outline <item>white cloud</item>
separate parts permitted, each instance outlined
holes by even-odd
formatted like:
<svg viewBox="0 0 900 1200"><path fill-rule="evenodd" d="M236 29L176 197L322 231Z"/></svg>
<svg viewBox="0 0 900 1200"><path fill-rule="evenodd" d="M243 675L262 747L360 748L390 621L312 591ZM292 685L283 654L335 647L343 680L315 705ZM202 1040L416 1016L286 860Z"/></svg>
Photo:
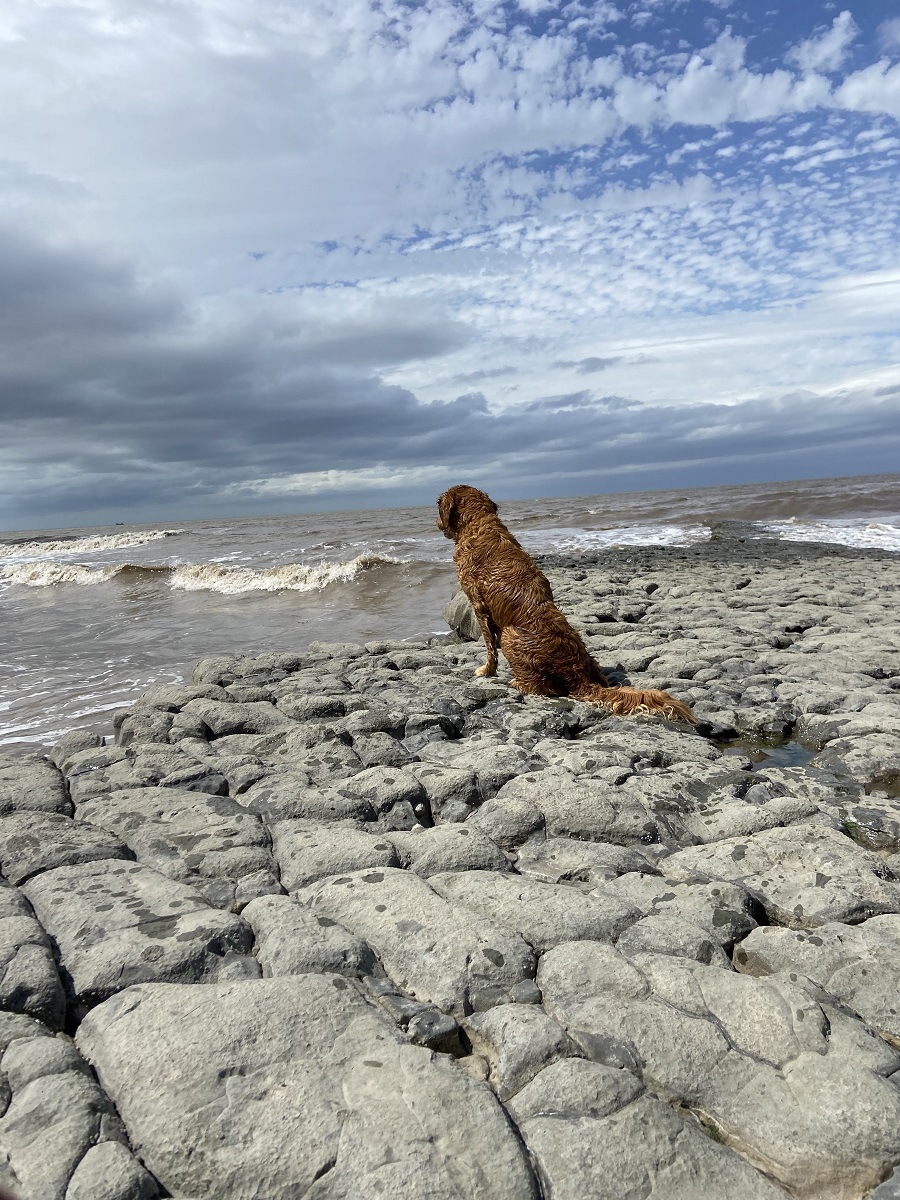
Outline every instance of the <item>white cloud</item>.
<svg viewBox="0 0 900 1200"><path fill-rule="evenodd" d="M708 45L690 6L670 0L618 8L606 3L493 0L312 0L286 7L277 0L179 0L136 8L123 0L54 6L7 0L0 46L0 219L73 255L88 279L90 258L113 252L149 295L178 296L184 316L167 349L253 340L259 351L245 403L308 373L325 395L375 397L379 403L453 402L463 377L478 379L493 412L584 389L584 375L552 363L616 360L603 374L604 391L663 406L722 403L871 376L899 359L896 306L871 304L843 324L823 285L899 262L896 116L900 116L900 66L890 57L841 74L856 28L848 12L798 45L780 70L763 61L752 13L741 13ZM96 378L106 378L106 348L68 343L56 366L64 379L93 353ZM18 366L45 356L45 342L24 348L13 339L8 353ZM133 338L162 349L149 315L137 313ZM51 344L58 315L50 294L41 309ZM327 468L318 460L298 470L308 484ZM340 461L361 487L367 466ZM640 11L649 16L638 34L626 18Z"/></svg>
<svg viewBox="0 0 900 1200"><path fill-rule="evenodd" d="M893 50L900 49L900 16L883 21L878 29L878 33L881 43L886 49Z"/></svg>
<svg viewBox="0 0 900 1200"><path fill-rule="evenodd" d="M859 29L848 10L843 10L834 20L830 29L826 29L812 37L799 43L788 52L787 60L794 63L804 71L811 72L824 71L833 72L839 69L851 44L859 34Z"/></svg>
<svg viewBox="0 0 900 1200"><path fill-rule="evenodd" d="M835 92L835 100L844 108L857 111L883 113L900 118L900 63L890 67L886 59L878 63L849 75Z"/></svg>
<svg viewBox="0 0 900 1200"><path fill-rule="evenodd" d="M309 496L333 493L383 491L439 485L446 479L447 467L439 465L426 465L397 469L386 463L379 463L369 467L352 470L330 470L298 473L244 481L227 485L224 490L228 494L249 492L261 496Z"/></svg>

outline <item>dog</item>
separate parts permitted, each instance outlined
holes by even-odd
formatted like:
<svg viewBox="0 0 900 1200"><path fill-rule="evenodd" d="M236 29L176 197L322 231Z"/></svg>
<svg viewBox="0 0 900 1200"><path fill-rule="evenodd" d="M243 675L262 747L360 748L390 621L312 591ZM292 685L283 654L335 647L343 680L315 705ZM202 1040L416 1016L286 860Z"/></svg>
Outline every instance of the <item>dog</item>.
<svg viewBox="0 0 900 1200"><path fill-rule="evenodd" d="M437 528L455 543L454 558L460 585L471 602L485 642L487 661L474 672L477 676L495 676L498 662L498 643L513 672L512 686L524 694L554 697L563 696L604 706L615 715L660 714L669 719L697 723L689 707L663 691L611 686L578 634L555 604L548 579L497 516L497 506L484 491L465 485L456 485L438 497Z"/></svg>

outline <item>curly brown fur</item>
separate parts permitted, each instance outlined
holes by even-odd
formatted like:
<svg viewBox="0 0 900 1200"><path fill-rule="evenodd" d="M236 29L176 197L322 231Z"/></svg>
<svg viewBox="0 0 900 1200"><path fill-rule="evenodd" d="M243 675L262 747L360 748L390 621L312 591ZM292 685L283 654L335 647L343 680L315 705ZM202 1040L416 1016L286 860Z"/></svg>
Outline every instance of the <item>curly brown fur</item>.
<svg viewBox="0 0 900 1200"><path fill-rule="evenodd" d="M513 671L512 685L525 694L564 696L604 706L617 715L658 713L670 719L695 720L689 708L663 691L610 686L579 635L555 604L548 579L497 516L497 506L482 490L460 484L444 492L438 499L437 527L456 544L454 555L460 585L472 603L485 643L488 659L475 675L496 675L499 644Z"/></svg>

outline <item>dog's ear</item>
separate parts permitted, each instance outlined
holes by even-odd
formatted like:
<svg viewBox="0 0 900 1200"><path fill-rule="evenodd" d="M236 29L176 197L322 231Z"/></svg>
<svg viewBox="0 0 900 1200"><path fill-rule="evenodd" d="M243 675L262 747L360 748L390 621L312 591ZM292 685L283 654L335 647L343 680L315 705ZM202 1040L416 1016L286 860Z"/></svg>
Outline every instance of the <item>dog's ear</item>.
<svg viewBox="0 0 900 1200"><path fill-rule="evenodd" d="M438 500L438 525L446 533L453 534L457 533L456 524L458 514L456 494L452 488L442 494Z"/></svg>

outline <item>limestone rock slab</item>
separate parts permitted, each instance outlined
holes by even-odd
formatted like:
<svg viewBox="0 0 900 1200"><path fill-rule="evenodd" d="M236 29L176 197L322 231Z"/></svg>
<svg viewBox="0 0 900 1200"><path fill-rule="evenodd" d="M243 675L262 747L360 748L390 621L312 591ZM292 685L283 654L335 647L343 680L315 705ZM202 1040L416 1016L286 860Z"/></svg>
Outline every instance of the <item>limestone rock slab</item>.
<svg viewBox="0 0 900 1200"><path fill-rule="evenodd" d="M856 922L875 915L900 911L900 884L878 856L862 849L843 834L831 828L809 823L764 831L749 838L733 838L680 851L661 861L661 870L671 881L726 880L738 882L762 903L772 922L797 928L811 928L833 920Z"/></svg>
<svg viewBox="0 0 900 1200"><path fill-rule="evenodd" d="M48 812L70 815L72 810L64 779L60 771L50 762L38 755L20 756L0 754L0 816L17 811Z"/></svg>
<svg viewBox="0 0 900 1200"><path fill-rule="evenodd" d="M147 985L133 988L94 1010L83 1023L76 1039L119 1109L138 1156L171 1193L199 1200L281 1200L290 1194L324 1200L381 1194L420 1200L456 1200L460 1196L490 1196L502 1200L534 1200L537 1192L528 1162L491 1091L430 1051L403 1043L400 1036L341 976L307 976L198 987ZM185 1053L185 1047L203 1046L202 1056Z"/></svg>
<svg viewBox="0 0 900 1200"><path fill-rule="evenodd" d="M734 963L737 970L747 974L764 976L779 972L799 973L850 1008L895 1046L900 1046L900 915L876 916L860 925L850 926L840 923L827 923L809 932L775 927L759 927L735 950Z"/></svg>
<svg viewBox="0 0 900 1200"><path fill-rule="evenodd" d="M0 1158L5 1163L0 1178L22 1196L34 1200L64 1200L70 1180L85 1156L97 1144L126 1138L114 1107L68 1039L36 1037L15 1040L6 1048L0 1067L11 1086L11 1100L0 1122Z"/></svg>
<svg viewBox="0 0 900 1200"><path fill-rule="evenodd" d="M758 926L754 914L762 915L758 904L742 886L726 882L696 883L676 883L656 875L634 872L600 885L593 894L611 896L638 909L643 918L651 920L662 919L686 923L699 930L716 945L730 952L733 944Z"/></svg>
<svg viewBox="0 0 900 1200"><path fill-rule="evenodd" d="M328 787L313 786L308 775L302 771L285 773L270 773L248 787L236 800L243 806L258 814L270 825L282 820L303 819L319 821L357 820L370 821L375 820L375 812L368 797L344 795Z"/></svg>
<svg viewBox="0 0 900 1200"><path fill-rule="evenodd" d="M654 813L637 797L609 782L582 776L576 777L558 768L521 775L507 784L499 791L498 800L512 798L529 802L542 813L548 836L563 836L635 846L660 841L664 837L675 839L667 820Z"/></svg>
<svg viewBox="0 0 900 1200"><path fill-rule="evenodd" d="M264 978L312 973L335 973L350 976L369 974L377 964L374 954L364 941L327 916L318 915L288 896L264 896L252 900L243 911L242 916L252 927L256 941L256 955L261 965Z"/></svg>
<svg viewBox="0 0 900 1200"><path fill-rule="evenodd" d="M71 818L58 813L18 811L0 818L0 871L10 883L20 884L46 870L61 866L113 858L132 858L131 853L121 840L109 832L80 824Z"/></svg>
<svg viewBox="0 0 900 1200"><path fill-rule="evenodd" d="M54 1029L61 1029L65 1014L65 996L56 966L50 941L24 896L14 888L0 888L0 1009L27 1014L41 1020Z"/></svg>
<svg viewBox="0 0 900 1200"><path fill-rule="evenodd" d="M489 1081L502 1101L507 1101L537 1074L557 1059L579 1053L578 1049L561 1027L541 1007L518 1004L504 1004L485 1012L472 1014L463 1023L474 1051L484 1056L489 1064Z"/></svg>
<svg viewBox="0 0 900 1200"><path fill-rule="evenodd" d="M652 870L646 858L634 849L603 843L586 842L564 837L554 837L543 840L535 839L523 846L516 861L516 869L522 874L547 883L582 883L597 887L627 873Z"/></svg>
<svg viewBox="0 0 900 1200"><path fill-rule="evenodd" d="M727 1148L704 1134L699 1126L644 1090L637 1078L628 1072L576 1058L559 1061L547 1067L513 1099L508 1107L535 1162L546 1193L559 1200L645 1200L649 1195L671 1200L783 1200L787 1194Z"/></svg>
<svg viewBox="0 0 900 1200"><path fill-rule="evenodd" d="M408 832L390 833L386 835L399 856L399 866L425 877L448 871L468 871L472 870L505 872L511 869L510 861L495 844L476 829L465 825L448 825Z"/></svg>
<svg viewBox="0 0 900 1200"><path fill-rule="evenodd" d="M65 1200L156 1200L160 1193L157 1182L138 1161L126 1146L119 1142L107 1141L91 1147L80 1161L73 1174L65 1194Z"/></svg>
<svg viewBox="0 0 900 1200"><path fill-rule="evenodd" d="M545 883L520 876L489 871L467 871L432 875L430 882L433 888L448 900L484 917L497 921L520 934L539 953L564 941L591 939L612 941L640 916L633 906L603 895L589 896L567 886Z"/></svg>
<svg viewBox="0 0 900 1200"><path fill-rule="evenodd" d="M497 921L474 914L469 908L448 901L423 879L404 870L389 868L355 872L313 886L311 904L316 914L331 917L365 940L375 950L393 983L420 1000L455 1015L507 1001L509 989L535 973L535 953L522 937Z"/></svg>
<svg viewBox="0 0 900 1200"><path fill-rule="evenodd" d="M543 956L538 978L546 1007L587 1055L608 1065L631 1065L655 1091L691 1108L716 1129L720 1138L803 1200L852 1200L881 1180L888 1166L900 1157L900 1091L884 1077L900 1066L900 1057L870 1037L871 1053L860 1046L866 1031L851 1019L825 1013L809 994L780 976L758 980L684 959L647 954L628 959L607 945L581 942L562 945ZM848 1034L847 1026L857 1026L862 1038Z"/></svg>
<svg viewBox="0 0 900 1200"><path fill-rule="evenodd" d="M327 824L303 819L277 822L272 831L273 852L280 869L282 886L291 893L297 891L322 878L364 868L399 866L398 854L389 838L362 830L353 822L334 822Z"/></svg>
<svg viewBox="0 0 900 1200"><path fill-rule="evenodd" d="M121 839L144 865L181 882L195 885L210 902L222 907L234 906L236 891L242 880L262 873L263 879L256 879L257 886L277 886L275 866L269 851L269 837L259 817L228 797L172 787L151 787L121 790L80 804L76 817L88 827L99 828Z"/></svg>
<svg viewBox="0 0 900 1200"><path fill-rule="evenodd" d="M244 969L244 957L249 954L253 940L249 926L235 915L209 906L197 891L136 863L106 860L47 871L26 884L24 890L42 924L56 944L68 995L81 1010L134 983L151 980L202 982L216 979L223 971Z"/></svg>

